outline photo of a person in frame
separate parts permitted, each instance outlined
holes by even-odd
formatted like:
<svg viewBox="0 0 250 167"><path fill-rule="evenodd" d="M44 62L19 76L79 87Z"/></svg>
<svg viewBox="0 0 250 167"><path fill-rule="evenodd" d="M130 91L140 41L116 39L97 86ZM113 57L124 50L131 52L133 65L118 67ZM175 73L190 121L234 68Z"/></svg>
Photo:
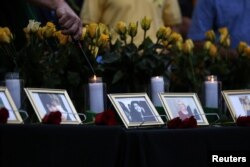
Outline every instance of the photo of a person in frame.
<svg viewBox="0 0 250 167"><path fill-rule="evenodd" d="M130 111L123 102L119 101L119 103L121 107L122 108L124 113L129 121L132 121L132 117Z"/></svg>
<svg viewBox="0 0 250 167"><path fill-rule="evenodd" d="M152 112L145 101L131 101L130 105L129 106L132 119L132 122L141 122L152 121L156 121L155 115Z"/></svg>
<svg viewBox="0 0 250 167"><path fill-rule="evenodd" d="M248 96L246 95L242 96L239 97L240 104L241 102L242 107L245 112L247 116L250 116L250 100Z"/></svg>
<svg viewBox="0 0 250 167"><path fill-rule="evenodd" d="M60 97L54 94L46 94L43 93L39 94L39 96L45 108L47 113L50 112L57 111L61 112L62 116L62 121L68 120L72 120L71 119L68 112L65 107L61 100L60 101Z"/></svg>
<svg viewBox="0 0 250 167"><path fill-rule="evenodd" d="M194 116L196 120L200 120L201 119L199 114L198 113L196 109L195 108L192 113L192 110L189 105L187 105L180 99L177 100L177 105L178 113L179 117L183 120L192 116Z"/></svg>

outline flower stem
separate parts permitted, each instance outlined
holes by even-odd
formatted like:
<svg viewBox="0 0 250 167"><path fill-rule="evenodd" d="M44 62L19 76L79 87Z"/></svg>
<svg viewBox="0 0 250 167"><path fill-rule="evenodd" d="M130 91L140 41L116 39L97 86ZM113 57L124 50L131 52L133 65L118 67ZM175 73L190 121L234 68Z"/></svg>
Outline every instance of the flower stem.
<svg viewBox="0 0 250 167"><path fill-rule="evenodd" d="M135 37L131 37L131 42L130 42L132 45L134 38Z"/></svg>
<svg viewBox="0 0 250 167"><path fill-rule="evenodd" d="M148 31L144 30L143 42L146 38L146 32Z"/></svg>

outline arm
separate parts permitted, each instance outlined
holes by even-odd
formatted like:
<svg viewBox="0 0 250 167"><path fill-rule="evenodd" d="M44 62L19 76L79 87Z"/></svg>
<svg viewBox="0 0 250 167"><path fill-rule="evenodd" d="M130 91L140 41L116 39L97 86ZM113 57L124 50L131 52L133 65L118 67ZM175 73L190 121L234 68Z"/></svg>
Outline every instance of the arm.
<svg viewBox="0 0 250 167"><path fill-rule="evenodd" d="M71 8L64 0L27 0L30 2L36 5L48 8L56 11L56 14L59 20L59 23L60 25L63 29L62 33L66 34L67 35L72 35L74 39L79 39L81 35L82 31L82 24L80 19L77 15Z"/></svg>

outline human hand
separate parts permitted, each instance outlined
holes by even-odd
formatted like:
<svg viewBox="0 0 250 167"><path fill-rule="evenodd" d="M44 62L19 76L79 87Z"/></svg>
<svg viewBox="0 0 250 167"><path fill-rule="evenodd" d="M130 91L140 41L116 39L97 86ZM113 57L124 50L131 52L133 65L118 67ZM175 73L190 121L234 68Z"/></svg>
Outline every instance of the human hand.
<svg viewBox="0 0 250 167"><path fill-rule="evenodd" d="M56 8L56 14L59 20L59 23L62 28L63 28L62 33L66 35L71 35L74 39L78 39L81 37L82 31L82 24L81 20L77 15L70 7L66 2L62 1L61 4L60 2Z"/></svg>

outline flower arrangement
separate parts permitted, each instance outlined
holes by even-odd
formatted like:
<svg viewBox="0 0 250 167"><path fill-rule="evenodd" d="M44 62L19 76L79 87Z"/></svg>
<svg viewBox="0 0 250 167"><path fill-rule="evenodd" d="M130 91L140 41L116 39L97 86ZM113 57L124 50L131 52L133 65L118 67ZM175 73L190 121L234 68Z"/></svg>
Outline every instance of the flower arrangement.
<svg viewBox="0 0 250 167"><path fill-rule="evenodd" d="M153 42L150 37L147 36L147 32L150 28L151 20L145 17L140 21L140 28L138 25L138 23L132 22L128 25L124 22L121 21L116 24L115 30L119 37L114 43L110 42L105 52L100 53L101 59L102 60L98 67L102 71L104 76L108 76L107 80L108 80L110 85L124 85L127 87L126 92L131 92L146 91L142 89L143 85L148 85L149 81L152 76L164 76L167 78L169 73L168 68L170 66L171 58L169 53L168 48L171 44L176 42L175 39L179 37L179 40L182 40L181 36L174 37L174 35L171 35L172 31L170 27L160 27L156 34L157 40ZM139 28L145 32L141 44L134 43L134 39L136 36Z"/></svg>
<svg viewBox="0 0 250 167"><path fill-rule="evenodd" d="M71 65L72 61L76 61L76 57L73 55L77 55L74 50L75 48L71 41L69 36L63 35L60 30L57 30L55 25L51 22L47 22L46 26L40 26L40 23L33 20L30 20L29 24L24 29L25 34L27 39L27 43L21 54L20 59L22 66L22 73L28 85L35 86L43 86L52 88L57 87L67 87L76 85L80 82L79 79L82 71L74 69L80 66L79 63L84 66L80 61L77 63L74 62L75 66ZM74 79L77 75L78 79Z"/></svg>
<svg viewBox="0 0 250 167"><path fill-rule="evenodd" d="M150 28L151 20L145 16L140 22L132 22L128 24L121 21L117 23L116 27L109 28L103 24L92 23L83 27L82 36L79 42L93 67L96 75L101 76L107 85L107 90L117 86L126 87L119 92L145 92L145 87L149 84L151 76L163 76L165 80L170 80L170 92L200 92L204 80L207 75L216 75L223 82L223 89L250 88L250 80L248 73L250 66L250 50L247 44L243 42L240 43L237 49L230 49L230 35L226 27L219 30L220 36L217 40L214 32L209 30L206 34L207 40L199 46L190 39L183 40L182 36L168 27L163 26L159 28L155 35L156 39L154 42L153 37L147 36L147 32ZM20 50L16 51L13 45L14 37L8 28L0 28L0 54L4 56L2 63L5 69L1 71L18 70L25 81L26 86L56 88L64 88L72 92L71 96L77 96L72 99L81 99L83 102L83 95L73 95L78 92L93 74L86 62L80 50L71 39L69 36L63 35L53 22L47 22L46 26L34 20L30 20L24 30L27 40L24 48ZM144 34L139 44L134 41L138 30L142 30ZM116 33L119 38L114 38ZM75 102L79 105L81 102Z"/></svg>
<svg viewBox="0 0 250 167"><path fill-rule="evenodd" d="M222 81L224 89L240 89L249 88L249 83L250 81L247 73L248 73L250 65L250 59L248 50L248 45L244 42L240 42L238 47L235 49L230 49L230 35L227 28L225 27L219 29L219 37L220 38L216 39L215 33L212 29L206 32L206 42L200 43L193 45L193 42L188 38L182 45L181 50L177 52L177 56L173 57L172 68L173 69L171 77L172 91L186 91L190 92L192 91L198 93L201 89L202 83L207 75L217 75L220 81Z"/></svg>

